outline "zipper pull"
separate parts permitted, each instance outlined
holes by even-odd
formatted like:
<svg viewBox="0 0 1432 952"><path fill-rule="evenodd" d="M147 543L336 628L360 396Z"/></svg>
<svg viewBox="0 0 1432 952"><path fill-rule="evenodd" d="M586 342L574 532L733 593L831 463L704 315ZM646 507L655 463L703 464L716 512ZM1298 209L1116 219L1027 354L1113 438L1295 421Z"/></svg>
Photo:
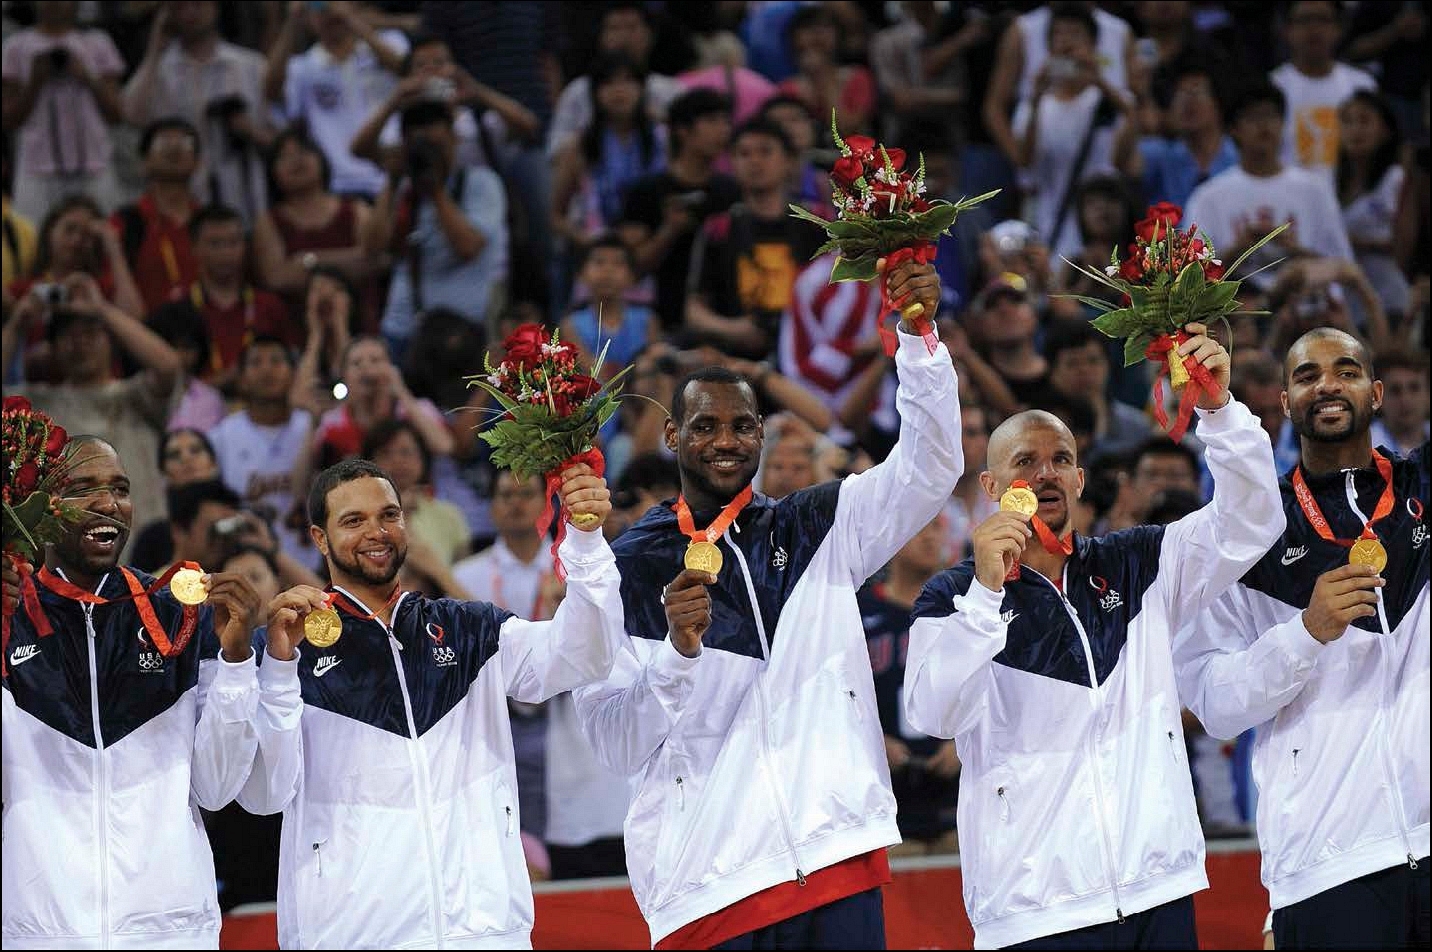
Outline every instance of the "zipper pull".
<svg viewBox="0 0 1432 952"><path fill-rule="evenodd" d="M321 842L314 842L312 845L312 849L315 855L317 866L317 875L320 879L323 876L321 862Z"/></svg>
<svg viewBox="0 0 1432 952"><path fill-rule="evenodd" d="M797 876L796 880L799 886L803 887L807 884L807 880L803 872L797 866L796 872Z"/></svg>
<svg viewBox="0 0 1432 952"><path fill-rule="evenodd" d="M1295 748L1292 750L1293 764L1293 776L1297 777L1297 759L1300 752L1300 748Z"/></svg>
<svg viewBox="0 0 1432 952"><path fill-rule="evenodd" d="M1001 819L1008 821L1010 812L1009 802L1006 796L1005 789L1002 785L997 790L997 795L1001 801L1003 809Z"/></svg>
<svg viewBox="0 0 1432 952"><path fill-rule="evenodd" d="M684 812L684 792L683 777L678 775L675 779L678 795L678 807L679 811Z"/></svg>
<svg viewBox="0 0 1432 952"><path fill-rule="evenodd" d="M1417 870L1419 868L1415 858L1412 853L1408 853L1407 857L1410 869L1413 870Z"/></svg>
<svg viewBox="0 0 1432 952"><path fill-rule="evenodd" d="M1121 909L1116 907L1117 921L1119 924L1123 924L1126 922L1126 918Z"/></svg>
<svg viewBox="0 0 1432 952"><path fill-rule="evenodd" d="M507 820L506 831L506 835L510 837L513 831L513 812L511 806L505 806L504 808Z"/></svg>

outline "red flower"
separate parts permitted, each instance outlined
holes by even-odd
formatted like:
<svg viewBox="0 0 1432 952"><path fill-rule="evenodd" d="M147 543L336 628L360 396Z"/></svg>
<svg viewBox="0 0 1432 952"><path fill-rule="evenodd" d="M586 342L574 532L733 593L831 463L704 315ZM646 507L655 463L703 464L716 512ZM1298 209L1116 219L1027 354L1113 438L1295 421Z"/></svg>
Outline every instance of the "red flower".
<svg viewBox="0 0 1432 952"><path fill-rule="evenodd" d="M1170 231L1176 227L1182 216L1182 209L1168 202L1160 202L1146 210L1146 218L1136 223L1135 228L1138 238L1147 242L1165 238Z"/></svg>
<svg viewBox="0 0 1432 952"><path fill-rule="evenodd" d="M1121 263L1119 268L1118 277L1131 283L1137 283L1143 279L1143 269L1141 261L1135 257L1130 257Z"/></svg>
<svg viewBox="0 0 1432 952"><path fill-rule="evenodd" d="M570 415L573 409L571 401L565 392L555 391L552 394L552 400L551 405L554 410L556 415L560 417L565 417Z"/></svg>
<svg viewBox="0 0 1432 952"><path fill-rule="evenodd" d="M15 497L22 500L28 497L38 486L40 473L37 464L31 459L22 464L18 469L13 479Z"/></svg>
<svg viewBox="0 0 1432 952"><path fill-rule="evenodd" d="M933 207L932 203L921 197L916 196L912 201L911 206L911 211L917 214L927 211Z"/></svg>
<svg viewBox="0 0 1432 952"><path fill-rule="evenodd" d="M1226 270L1224 265L1220 263L1215 263L1210 260L1203 262L1203 269L1206 280L1214 281L1222 279Z"/></svg>
<svg viewBox="0 0 1432 952"><path fill-rule="evenodd" d="M575 374L567 378L570 393L577 401L584 401L599 391L601 387L600 382L590 376L579 374Z"/></svg>
<svg viewBox="0 0 1432 952"><path fill-rule="evenodd" d="M64 448L68 441L67 431L62 427L56 425L51 427L49 436L44 449L45 454L49 456L54 456L60 453Z"/></svg>
<svg viewBox="0 0 1432 952"><path fill-rule="evenodd" d="M3 398L3 412L29 412L32 408L30 401L26 398L19 396L7 396Z"/></svg>
<svg viewBox="0 0 1432 952"><path fill-rule="evenodd" d="M845 136L844 140L852 156L863 161L867 160L876 153L876 140L862 135Z"/></svg>
<svg viewBox="0 0 1432 952"><path fill-rule="evenodd" d="M864 175L864 167L861 161L853 156L843 156L836 161L832 169L831 178L836 185L846 192L854 192L854 183Z"/></svg>
<svg viewBox="0 0 1432 952"><path fill-rule="evenodd" d="M871 190L874 200L870 215L875 218L883 218L890 217L894 210L900 209L905 196L905 184L888 185L881 183L876 183Z"/></svg>
<svg viewBox="0 0 1432 952"><path fill-rule="evenodd" d="M540 365L543 359L543 346L549 342L549 335L540 324L528 323L516 328L504 341L507 359L513 366L530 368Z"/></svg>
<svg viewBox="0 0 1432 952"><path fill-rule="evenodd" d="M895 148L886 148L886 153L889 157L891 165L897 171L902 169L906 160L906 154L903 149ZM883 165L883 161L877 155L876 159L877 163Z"/></svg>

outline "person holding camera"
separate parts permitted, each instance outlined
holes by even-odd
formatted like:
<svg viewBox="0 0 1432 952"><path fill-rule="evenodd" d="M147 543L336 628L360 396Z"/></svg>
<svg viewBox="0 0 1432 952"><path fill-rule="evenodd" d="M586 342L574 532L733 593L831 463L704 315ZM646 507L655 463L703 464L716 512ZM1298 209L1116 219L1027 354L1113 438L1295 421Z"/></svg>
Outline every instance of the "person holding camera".
<svg viewBox="0 0 1432 952"><path fill-rule="evenodd" d="M132 124L142 128L161 118L183 118L199 132L198 160L189 179L191 191L204 202L220 202L237 208L249 223L267 203L263 163L258 155L274 139L261 89L265 60L259 53L221 39L218 27L218 3L212 0L159 3L142 62L125 87L123 97L125 117Z"/></svg>
<svg viewBox="0 0 1432 952"><path fill-rule="evenodd" d="M107 126L123 119L117 83L125 64L109 36L100 30L80 30L76 25L78 2L36 2L37 24L7 39L0 54L3 100L0 121L5 132L17 136L15 196L18 210L33 221L42 218L59 199L73 191L88 194L107 210L115 202L117 186L111 166L111 142Z"/></svg>
<svg viewBox="0 0 1432 952"><path fill-rule="evenodd" d="M442 307L456 312L475 325L483 327L490 311L501 303L508 260L509 238L506 221L506 196L501 179L490 168L463 166L457 163L453 108L443 101L426 100L404 109L400 121L404 145L404 165L379 195L362 237L369 255L392 254L395 264L381 328L395 363L401 364L404 351L418 330L424 310Z"/></svg>

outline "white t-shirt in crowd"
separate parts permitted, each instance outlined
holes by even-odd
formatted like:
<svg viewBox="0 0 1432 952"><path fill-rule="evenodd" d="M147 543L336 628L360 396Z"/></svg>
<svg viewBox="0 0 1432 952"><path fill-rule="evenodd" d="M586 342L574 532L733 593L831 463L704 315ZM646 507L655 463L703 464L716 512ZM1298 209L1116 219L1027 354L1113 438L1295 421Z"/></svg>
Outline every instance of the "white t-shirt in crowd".
<svg viewBox="0 0 1432 952"><path fill-rule="evenodd" d="M536 557L530 562L521 561L500 537L488 548L455 564L452 570L454 578L475 600L488 602L525 619L532 620L543 575L554 568L546 544L540 546Z"/></svg>
<svg viewBox="0 0 1432 952"><path fill-rule="evenodd" d="M1095 55L1103 76L1115 89L1128 90L1129 86L1126 58L1126 50L1132 33L1129 24L1119 17L1096 7L1093 12L1097 28ZM1019 16L1017 20L1023 43L1023 67L1018 84L1019 103L1026 103L1032 96L1035 79L1048 58L1048 33L1052 13L1046 4Z"/></svg>
<svg viewBox="0 0 1432 952"><path fill-rule="evenodd" d="M260 504L272 508L277 515L273 528L283 552L306 566L316 562L316 549L295 531L284 525L284 518L293 506L292 472L299 455L312 436L312 416L307 410L294 410L286 423L278 425L261 425L254 423L246 411L241 410L227 416L208 432L208 436L214 448L223 482L242 497L247 505Z"/></svg>
<svg viewBox="0 0 1432 952"><path fill-rule="evenodd" d="M1041 237L1053 254L1075 258L1082 248L1077 211L1072 196L1058 235L1054 234L1057 214L1074 170L1074 163L1103 95L1099 87L1091 85L1071 100L1059 100L1051 91L1039 101L1036 150L1031 167L1025 170L1033 184L1036 207L1034 223ZM1095 130L1087 156L1079 175L1079 182L1097 175L1113 173L1112 149L1119 120ZM1022 138L1031 120L1031 105L1022 102L1013 116L1013 132Z"/></svg>
<svg viewBox="0 0 1432 952"><path fill-rule="evenodd" d="M366 43L359 41L345 61L339 62L320 44L316 43L305 52L290 58L285 79L284 110L288 122L303 121L313 139L323 151L332 169L331 190L337 193L355 193L373 197L383 186L386 176L376 164L352 155L350 148L353 137L391 92L398 79L386 70ZM408 41L401 31L383 31L380 35L384 43L401 55L408 50Z"/></svg>
<svg viewBox="0 0 1432 952"><path fill-rule="evenodd" d="M1351 261L1353 254L1343 223L1342 212L1330 182L1322 173L1287 165L1277 175L1255 178L1237 165L1208 180L1193 192L1184 211L1184 222L1197 225L1208 236L1225 265L1233 263L1223 252L1232 249L1242 223L1267 218L1276 224L1292 221L1299 245L1320 255ZM1283 252L1271 242L1242 265L1239 274L1246 275L1285 256ZM1257 287L1271 288L1277 269L1272 267L1251 278Z"/></svg>
<svg viewBox="0 0 1432 952"><path fill-rule="evenodd" d="M1354 93L1362 89L1377 89L1377 82L1370 74L1342 63L1336 63L1329 75L1319 78L1310 77L1300 72L1290 63L1285 63L1270 74L1271 81L1282 90L1287 100L1287 117L1285 125L1282 159L1287 164L1321 170L1331 178L1336 167L1339 135L1338 109Z"/></svg>

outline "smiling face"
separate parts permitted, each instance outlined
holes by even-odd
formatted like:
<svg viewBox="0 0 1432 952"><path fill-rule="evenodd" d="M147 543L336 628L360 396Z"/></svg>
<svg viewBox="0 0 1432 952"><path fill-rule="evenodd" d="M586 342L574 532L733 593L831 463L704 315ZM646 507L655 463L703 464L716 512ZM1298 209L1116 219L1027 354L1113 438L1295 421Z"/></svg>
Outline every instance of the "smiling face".
<svg viewBox="0 0 1432 952"><path fill-rule="evenodd" d="M129 536L133 513L129 478L114 449L107 444L95 441L86 441L73 446L73 464L63 493L65 504L81 510L81 516L53 546L61 568L87 579L95 579L113 569Z"/></svg>
<svg viewBox="0 0 1432 952"><path fill-rule="evenodd" d="M338 484L327 494L328 516L324 527L310 527L310 533L315 545L328 561L331 576L336 585L383 586L395 579L406 558L408 548L404 515L396 491L388 480L375 477L362 477Z"/></svg>
<svg viewBox="0 0 1432 952"><path fill-rule="evenodd" d="M1340 443L1366 433L1383 397L1383 382L1373 380L1364 349L1356 340L1345 334L1331 332L1302 337L1289 352L1285 364L1287 384L1282 398L1283 408L1301 438L1321 443Z"/></svg>
<svg viewBox="0 0 1432 952"><path fill-rule="evenodd" d="M1072 502L1081 496L1084 486L1084 472L1078 465L1075 439L1066 426L1053 415L1040 411L1027 411L1010 418L995 431L989 442L989 467L981 476L981 484L991 499L998 499L1015 480L1025 480L1040 502L1036 514L1059 536L1068 526Z"/></svg>
<svg viewBox="0 0 1432 952"><path fill-rule="evenodd" d="M218 478L217 462L204 441L194 431L178 430L167 435L162 454L162 472L170 487Z"/></svg>
<svg viewBox="0 0 1432 952"><path fill-rule="evenodd" d="M683 419L679 426L669 420L666 426L667 446L676 453L684 492L696 507L727 502L750 483L759 465L764 438L764 431L754 394L747 384L696 380L686 385Z"/></svg>

